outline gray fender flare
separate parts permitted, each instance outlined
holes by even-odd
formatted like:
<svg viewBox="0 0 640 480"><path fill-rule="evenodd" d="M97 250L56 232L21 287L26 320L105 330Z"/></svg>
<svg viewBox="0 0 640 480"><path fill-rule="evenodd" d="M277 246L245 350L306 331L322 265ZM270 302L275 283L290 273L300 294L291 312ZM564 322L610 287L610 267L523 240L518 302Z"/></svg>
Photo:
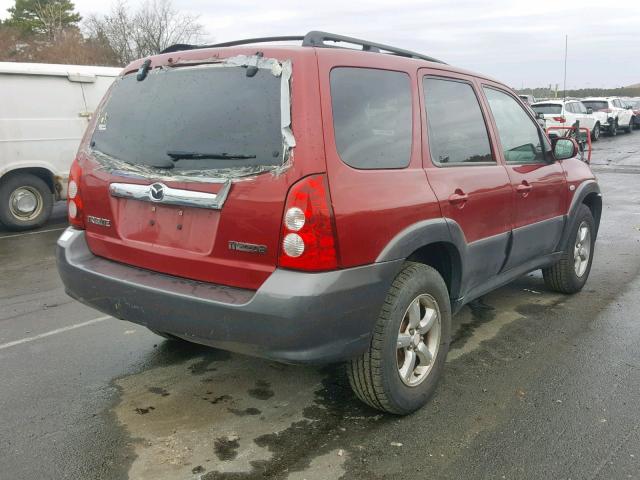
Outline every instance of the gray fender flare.
<svg viewBox="0 0 640 480"><path fill-rule="evenodd" d="M452 272L450 296L454 299L459 296L464 274L465 258L467 254L467 244L461 227L453 220L446 218L438 218L418 222L406 227L392 238L377 257L376 262L383 262L407 258L418 249L436 243L444 243L454 248L458 253L460 262L459 270Z"/></svg>
<svg viewBox="0 0 640 480"><path fill-rule="evenodd" d="M567 221L558 246L558 251L563 251L566 247L570 235L573 230L578 209L588 195L595 194L599 197L601 197L601 193L600 188L596 180L587 180L580 184L577 188L572 199L567 215ZM596 237L599 228L600 218L594 218L596 225Z"/></svg>

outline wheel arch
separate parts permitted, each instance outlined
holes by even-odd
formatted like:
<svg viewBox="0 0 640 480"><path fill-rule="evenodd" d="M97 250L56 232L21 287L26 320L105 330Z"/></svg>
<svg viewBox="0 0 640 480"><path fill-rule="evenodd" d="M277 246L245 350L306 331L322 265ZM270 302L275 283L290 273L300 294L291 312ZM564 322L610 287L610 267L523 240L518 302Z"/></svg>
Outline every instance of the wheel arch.
<svg viewBox="0 0 640 480"><path fill-rule="evenodd" d="M590 192L584 198L582 202L584 204L589 208L594 218L596 231L595 233L597 234L599 227L601 217L602 209L602 197L600 193Z"/></svg>
<svg viewBox="0 0 640 480"><path fill-rule="evenodd" d="M55 174L49 169L42 167L19 167L6 171L0 178L0 182L9 177L24 173L33 175L43 180L49 188L50 192L58 198L60 198L61 190L60 182L56 178Z"/></svg>
<svg viewBox="0 0 640 480"><path fill-rule="evenodd" d="M449 291L449 295L453 302L460 296L463 275L464 257L466 250L466 245L463 233L458 224L451 220L443 218L425 220L411 225L400 232L389 242L375 261L380 262L403 259L428 265L437 270L443 278Z"/></svg>
<svg viewBox="0 0 640 480"><path fill-rule="evenodd" d="M460 253L453 243L440 241L428 244L417 249L408 256L407 260L427 265L437 270L445 282L451 299L457 299L460 292L462 265L462 261Z"/></svg>
<svg viewBox="0 0 640 480"><path fill-rule="evenodd" d="M565 249L571 232L574 225L575 218L579 207L583 205L587 206L591 211L594 218L596 229L595 235L597 236L602 210L602 197L600 189L595 179L590 179L580 184L577 189L572 199L567 215L567 221L560 241L557 250L561 251Z"/></svg>

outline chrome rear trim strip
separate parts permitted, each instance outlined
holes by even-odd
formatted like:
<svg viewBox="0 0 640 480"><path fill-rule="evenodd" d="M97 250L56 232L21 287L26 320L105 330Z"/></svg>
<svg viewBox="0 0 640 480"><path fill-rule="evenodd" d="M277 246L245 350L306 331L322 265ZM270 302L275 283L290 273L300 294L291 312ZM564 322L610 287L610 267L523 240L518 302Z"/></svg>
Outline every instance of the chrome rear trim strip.
<svg viewBox="0 0 640 480"><path fill-rule="evenodd" d="M162 204L194 207L198 208L217 209L221 209L226 199L231 187L231 182L227 181L222 187L219 192L215 194L179 189L175 189L158 182L148 185L121 183L111 183L109 189L111 195L115 197L126 198Z"/></svg>

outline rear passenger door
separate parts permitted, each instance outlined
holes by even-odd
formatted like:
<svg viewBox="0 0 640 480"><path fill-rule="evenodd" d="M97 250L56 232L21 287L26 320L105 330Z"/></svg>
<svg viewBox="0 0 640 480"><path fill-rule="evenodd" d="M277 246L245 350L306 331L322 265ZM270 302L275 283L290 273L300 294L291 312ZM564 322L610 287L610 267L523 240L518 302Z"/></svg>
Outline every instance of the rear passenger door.
<svg viewBox="0 0 640 480"><path fill-rule="evenodd" d="M499 273L505 263L512 218L512 187L507 172L492 148L491 133L481 108L478 93L472 79L466 76L437 70L423 69L420 76L425 130L423 134L423 164L430 184L439 202L443 216L449 220L451 231L461 230L467 245L461 289L463 295Z"/></svg>
<svg viewBox="0 0 640 480"><path fill-rule="evenodd" d="M559 241L564 225L567 206L567 194L566 181L562 167L552 156L550 143L533 118L512 94L496 86L484 85L483 90L499 138L500 152L513 187L515 214L511 252L505 270L516 267L539 257L553 252Z"/></svg>

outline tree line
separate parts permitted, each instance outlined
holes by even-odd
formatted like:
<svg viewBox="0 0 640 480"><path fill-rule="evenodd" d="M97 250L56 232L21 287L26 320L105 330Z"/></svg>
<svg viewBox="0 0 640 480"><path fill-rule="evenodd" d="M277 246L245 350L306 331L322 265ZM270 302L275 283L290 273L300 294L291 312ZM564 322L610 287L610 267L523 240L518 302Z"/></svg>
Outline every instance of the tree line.
<svg viewBox="0 0 640 480"><path fill-rule="evenodd" d="M580 98L591 97L611 96L630 97L640 97L640 84L626 87L621 87L605 89L601 88L596 88L574 89L566 91L566 97ZM516 90L518 94L525 94L532 95L536 98L556 98L556 92L548 88L543 87L539 88L526 88ZM563 98L565 95L562 90L557 92L557 98Z"/></svg>
<svg viewBox="0 0 640 480"><path fill-rule="evenodd" d="M0 23L0 61L79 64L123 66L135 59L155 54L174 43L201 43L208 33L197 17L178 11L173 5L172 0L146 0L136 9L129 6L126 0L118 0L112 7L110 12L104 15L93 15L83 18L75 9L74 3L69 0L15 0L14 6L8 9L9 17Z"/></svg>

